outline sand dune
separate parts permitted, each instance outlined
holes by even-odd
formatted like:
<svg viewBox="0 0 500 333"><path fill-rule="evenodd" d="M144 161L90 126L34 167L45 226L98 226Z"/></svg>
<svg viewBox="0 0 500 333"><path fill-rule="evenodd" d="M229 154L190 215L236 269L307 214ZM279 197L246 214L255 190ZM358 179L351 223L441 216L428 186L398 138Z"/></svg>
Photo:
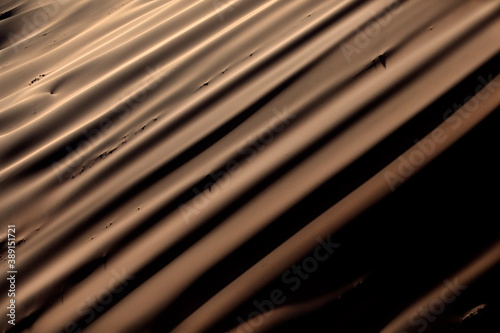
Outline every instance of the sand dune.
<svg viewBox="0 0 500 333"><path fill-rule="evenodd" d="M500 103L500 2L495 0L332 0L310 1L259 0L81 1L57 0L5 0L0 6L0 205L2 268L6 277L15 275L15 296L7 296L14 280L1 280L2 332L340 332L478 332L498 324L500 255L495 191L498 187L498 111ZM9 315L13 299L15 303L15 318Z"/></svg>

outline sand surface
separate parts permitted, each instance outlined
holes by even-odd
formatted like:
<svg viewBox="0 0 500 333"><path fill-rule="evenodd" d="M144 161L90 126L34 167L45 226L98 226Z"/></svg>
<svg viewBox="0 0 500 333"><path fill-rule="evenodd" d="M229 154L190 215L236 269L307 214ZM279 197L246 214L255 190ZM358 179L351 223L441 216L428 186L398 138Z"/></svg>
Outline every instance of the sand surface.
<svg viewBox="0 0 500 333"><path fill-rule="evenodd" d="M9 276L8 225L15 225L15 327L7 321L9 280L0 279L1 332L272 332L477 332L499 324L500 234L498 230L498 162L500 87L500 0L156 0L3 0L0 5L0 205L1 277Z"/></svg>

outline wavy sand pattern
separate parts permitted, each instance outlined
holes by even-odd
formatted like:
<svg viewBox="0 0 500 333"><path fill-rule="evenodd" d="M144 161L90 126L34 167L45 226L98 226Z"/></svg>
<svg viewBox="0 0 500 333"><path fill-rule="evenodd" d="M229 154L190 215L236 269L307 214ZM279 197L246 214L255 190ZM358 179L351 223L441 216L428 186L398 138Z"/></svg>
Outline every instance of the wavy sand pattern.
<svg viewBox="0 0 500 333"><path fill-rule="evenodd" d="M498 110L500 103L500 2L496 0L176 0L162 1L140 0L4 0L0 5L0 230L3 276L9 277L8 225L15 225L15 297L6 297L13 280L1 278L1 332L343 332L482 332L499 325L500 234L496 231L498 176ZM15 318L9 315L11 299L15 299Z"/></svg>

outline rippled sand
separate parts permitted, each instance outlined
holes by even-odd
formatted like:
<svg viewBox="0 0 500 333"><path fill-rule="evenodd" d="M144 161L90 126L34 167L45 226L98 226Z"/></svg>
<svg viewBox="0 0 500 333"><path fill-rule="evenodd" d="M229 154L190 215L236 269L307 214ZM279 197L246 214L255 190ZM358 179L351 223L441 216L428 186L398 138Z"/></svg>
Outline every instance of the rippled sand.
<svg viewBox="0 0 500 333"><path fill-rule="evenodd" d="M1 332L280 332L483 332L499 325L500 234L498 230L498 162L500 86L500 2L496 0L169 0L88 0L4 0L0 5L0 230L3 276L9 276L7 225L15 225L16 297L7 297L10 281L2 278L0 302L2 310L15 298L15 327L4 309L0 322Z"/></svg>

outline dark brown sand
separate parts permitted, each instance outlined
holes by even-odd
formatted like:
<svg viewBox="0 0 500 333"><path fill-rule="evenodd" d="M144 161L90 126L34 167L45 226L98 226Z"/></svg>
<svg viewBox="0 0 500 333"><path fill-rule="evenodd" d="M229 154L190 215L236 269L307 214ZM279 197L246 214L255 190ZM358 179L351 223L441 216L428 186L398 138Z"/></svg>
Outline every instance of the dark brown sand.
<svg viewBox="0 0 500 333"><path fill-rule="evenodd" d="M1 332L62 332L376 332L500 332L500 234L498 230L498 163L500 87L500 0L175 0L165 1L131 0L3 0L0 6L0 150ZM12 280L10 270L15 270L15 295L9 296ZM8 240L8 225L15 225L15 240ZM8 261L9 247L15 251L15 266ZM7 307L15 300L15 318Z"/></svg>

